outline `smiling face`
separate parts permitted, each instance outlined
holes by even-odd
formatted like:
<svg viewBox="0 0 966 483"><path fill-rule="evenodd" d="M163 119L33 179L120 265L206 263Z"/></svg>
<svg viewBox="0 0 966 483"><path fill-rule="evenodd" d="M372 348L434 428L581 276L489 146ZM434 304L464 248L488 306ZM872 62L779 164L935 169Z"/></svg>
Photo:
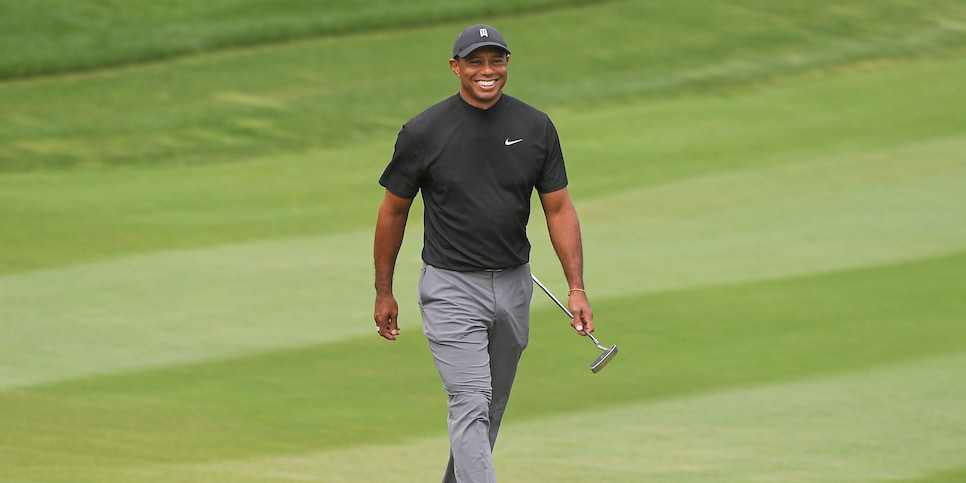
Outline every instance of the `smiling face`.
<svg viewBox="0 0 966 483"><path fill-rule="evenodd" d="M496 103L499 99L507 79L507 66L510 56L503 50L496 47L481 47L462 58L450 60L451 69L460 79L460 95L468 103L480 109L487 109Z"/></svg>

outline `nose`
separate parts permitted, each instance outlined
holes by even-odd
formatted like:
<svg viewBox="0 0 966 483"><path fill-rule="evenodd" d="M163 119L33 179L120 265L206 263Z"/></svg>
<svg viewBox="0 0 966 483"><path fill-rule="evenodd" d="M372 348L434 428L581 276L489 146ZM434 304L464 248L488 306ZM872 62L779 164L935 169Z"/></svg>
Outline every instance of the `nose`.
<svg viewBox="0 0 966 483"><path fill-rule="evenodd" d="M482 66L481 73L483 73L488 74L493 72L496 70L494 66L491 62L487 60L483 64L483 68Z"/></svg>

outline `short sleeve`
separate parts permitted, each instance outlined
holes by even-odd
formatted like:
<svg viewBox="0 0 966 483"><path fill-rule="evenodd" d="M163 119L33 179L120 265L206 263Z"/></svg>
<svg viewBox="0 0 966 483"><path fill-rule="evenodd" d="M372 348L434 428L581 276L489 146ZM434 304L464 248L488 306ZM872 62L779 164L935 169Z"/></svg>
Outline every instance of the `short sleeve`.
<svg viewBox="0 0 966 483"><path fill-rule="evenodd" d="M379 183L392 193L397 196L413 200L418 193L423 175L422 162L419 153L418 144L409 130L404 126L397 136L392 158L380 178Z"/></svg>
<svg viewBox="0 0 966 483"><path fill-rule="evenodd" d="M547 122L546 142L547 152L539 178L535 186L538 193L547 193L559 190L568 186L568 180L564 160L558 134L555 127L548 117Z"/></svg>

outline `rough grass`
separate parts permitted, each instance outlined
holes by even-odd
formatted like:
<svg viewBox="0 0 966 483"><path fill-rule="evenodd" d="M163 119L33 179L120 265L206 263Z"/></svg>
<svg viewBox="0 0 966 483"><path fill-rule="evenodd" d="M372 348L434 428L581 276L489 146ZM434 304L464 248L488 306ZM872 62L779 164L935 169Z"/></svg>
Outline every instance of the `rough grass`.
<svg viewBox="0 0 966 483"><path fill-rule="evenodd" d="M538 11L589 2L578 0L495 0L475 5L453 0L373 1L330 0L323 2L308 2L296 0L216 0L201 2L187 0L133 1L46 0L39 2L21 2L14 0L0 0L0 79L31 77L154 61L225 49L374 30L416 28L474 16L478 18Z"/></svg>
<svg viewBox="0 0 966 483"><path fill-rule="evenodd" d="M400 124L422 108L455 90L447 64L452 38L464 23L452 23L435 27L338 37L265 48L245 49L134 69L110 70L90 75L11 83L0 90L0 103L6 107L0 121L0 170L15 171L72 167L211 163L368 143L394 135ZM966 18L959 2L874 2L860 9L842 8L838 2L811 2L803 11L786 11L770 2L749 0L728 4L627 2L556 10L527 18L497 17L515 52L508 91L550 112L618 105L642 96L724 93L803 73L855 68L912 58L956 56L966 45L966 31L959 27ZM639 19L652 19L643 31Z"/></svg>

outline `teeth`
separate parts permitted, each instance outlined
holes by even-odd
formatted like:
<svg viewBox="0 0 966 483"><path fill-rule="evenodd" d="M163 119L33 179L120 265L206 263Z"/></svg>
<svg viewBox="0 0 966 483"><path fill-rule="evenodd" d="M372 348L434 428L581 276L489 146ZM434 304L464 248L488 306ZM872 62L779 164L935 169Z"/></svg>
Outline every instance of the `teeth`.
<svg viewBox="0 0 966 483"><path fill-rule="evenodd" d="M478 84L484 87L490 87L494 85L495 85L496 81L494 80L481 80L477 82Z"/></svg>

